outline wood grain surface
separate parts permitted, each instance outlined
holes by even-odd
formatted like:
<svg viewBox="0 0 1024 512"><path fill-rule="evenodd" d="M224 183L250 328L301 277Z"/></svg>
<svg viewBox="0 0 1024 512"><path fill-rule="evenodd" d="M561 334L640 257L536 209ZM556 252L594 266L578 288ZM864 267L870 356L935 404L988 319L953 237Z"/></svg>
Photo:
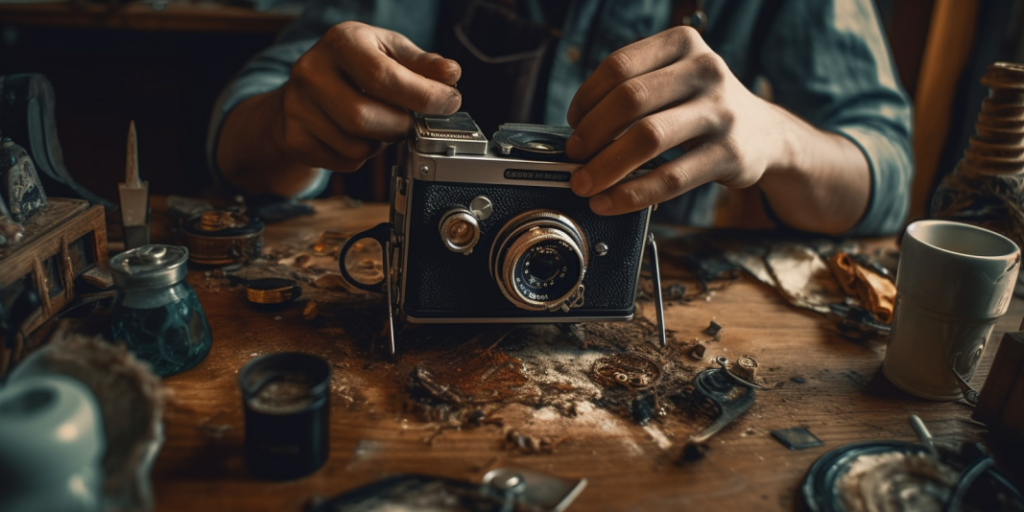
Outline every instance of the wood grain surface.
<svg viewBox="0 0 1024 512"><path fill-rule="evenodd" d="M627 418L590 407L573 419L550 409L510 405L492 416L507 418L503 424L486 424L475 428L447 429L410 408L404 390L410 376L401 358L420 357L434 349L419 346L393 360L357 334L380 326L380 303L375 297L305 285L301 302L278 311L256 311L245 304L243 289L229 286L212 271L194 268L189 275L209 319L214 339L211 353L197 368L165 380L172 397L165 413L166 439L152 474L158 511L301 510L312 496L331 496L397 473L414 472L475 481L494 466L524 466L571 478L586 478L589 484L569 510L794 510L802 508L798 488L810 464L825 452L850 442L875 439L916 440L907 415L919 414L939 442L979 441L984 428L970 420L971 409L962 403L936 403L915 398L894 388L879 374L885 345L851 341L838 336L824 316L791 307L773 289L745 275L706 299L668 306L665 322L679 344L700 336L712 318L725 327L720 341L708 343L707 355L694 367L708 367L715 356L753 355L760 363L763 377L778 387L759 393L754 409L710 440L711 449L702 461L678 464L679 451L688 436L703 427L699 420L657 419L644 428ZM242 451L244 428L236 373L253 356L280 351L303 351L324 357L334 365L329 461L309 477L287 482L260 481L247 474ZM319 202L317 215L267 226L267 250L287 244L309 244L322 229L356 231L386 220L386 205L347 206L336 202ZM512 427L527 431L559 432L559 444L551 453L527 454L507 448L505 438ZM804 425L825 442L823 447L791 452L769 436L770 430ZM998 326L973 384L981 386L1002 331L1016 330L1024 313L1024 302L1016 300ZM322 316L311 323L303 318L303 303L316 300ZM669 277L682 275L680 262L663 256L662 265ZM653 318L653 307L641 309Z"/></svg>

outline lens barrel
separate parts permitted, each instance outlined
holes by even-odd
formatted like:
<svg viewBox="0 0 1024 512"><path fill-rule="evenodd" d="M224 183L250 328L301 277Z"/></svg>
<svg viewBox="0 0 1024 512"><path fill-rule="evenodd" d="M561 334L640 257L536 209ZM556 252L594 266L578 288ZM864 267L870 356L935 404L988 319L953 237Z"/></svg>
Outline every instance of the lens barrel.
<svg viewBox="0 0 1024 512"><path fill-rule="evenodd" d="M567 309L566 304L581 288L589 257L586 240L579 226L569 218L558 212L550 210L530 210L510 220L499 232L492 246L490 256L490 272L505 297L516 306L522 309L536 311Z"/></svg>

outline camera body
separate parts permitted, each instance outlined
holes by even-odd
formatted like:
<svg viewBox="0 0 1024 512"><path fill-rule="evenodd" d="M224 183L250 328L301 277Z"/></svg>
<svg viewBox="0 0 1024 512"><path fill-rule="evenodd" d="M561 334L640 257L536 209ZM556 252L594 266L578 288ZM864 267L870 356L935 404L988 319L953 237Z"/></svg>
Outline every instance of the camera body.
<svg viewBox="0 0 1024 512"><path fill-rule="evenodd" d="M395 168L392 198L392 225L397 241L398 306L410 323L569 322L631 319L635 308L635 296L651 208L620 216L602 217L591 212L587 199L574 194L568 185L572 174L581 164L564 161L564 145L569 130L541 125L514 124L502 125L492 141L487 140L468 114L462 112L449 116L415 116L415 133Z"/></svg>
<svg viewBox="0 0 1024 512"><path fill-rule="evenodd" d="M415 135L407 141L392 172L390 221L352 238L342 252L341 271L351 283L344 257L351 243L368 237L377 239L384 248L384 275L380 283L358 287L388 294L389 309L399 311L409 323L572 323L631 319L634 315L636 294L652 208L617 216L598 216L590 210L588 200L573 193L569 184L572 173L583 165L566 160L563 149L570 129L530 124L503 124L492 140L486 138L468 114L460 112L450 116L414 115Z"/></svg>

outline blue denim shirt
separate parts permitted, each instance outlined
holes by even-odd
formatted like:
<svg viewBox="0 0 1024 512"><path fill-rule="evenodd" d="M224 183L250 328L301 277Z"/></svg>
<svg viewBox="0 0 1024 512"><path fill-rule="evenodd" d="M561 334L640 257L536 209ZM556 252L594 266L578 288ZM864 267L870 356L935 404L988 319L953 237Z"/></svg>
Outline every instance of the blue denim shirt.
<svg viewBox="0 0 1024 512"><path fill-rule="evenodd" d="M770 83L774 101L818 128L845 136L861 149L870 165L872 193L866 213L849 235L892 234L901 227L907 212L913 168L911 148L911 103L897 80L890 53L871 0L778 0L771 23L759 41L753 41L757 20L770 0L705 0L703 8L709 20L703 37L748 88L761 76ZM291 65L333 25L351 19L402 33L428 51L434 42L437 0L309 0L301 17L281 33L274 45L251 60L223 92L213 113L208 145L211 167L220 126L227 112L245 98L278 88L288 79ZM568 106L579 86L612 51L668 28L672 0L576 0L572 1L549 75L545 123L565 126ZM689 192L658 209L663 219L700 226L710 226L719 189L713 183ZM527 0L525 9L535 21L544 22L539 0ZM327 180L327 171L302 195L311 196L323 190Z"/></svg>

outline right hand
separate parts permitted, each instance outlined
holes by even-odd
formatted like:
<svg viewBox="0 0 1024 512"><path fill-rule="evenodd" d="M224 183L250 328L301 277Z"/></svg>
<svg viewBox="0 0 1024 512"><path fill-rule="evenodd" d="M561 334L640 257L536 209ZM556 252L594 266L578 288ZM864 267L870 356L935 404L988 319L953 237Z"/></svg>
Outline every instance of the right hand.
<svg viewBox="0 0 1024 512"><path fill-rule="evenodd" d="M452 114L461 106L461 95L453 85L460 79L461 69L455 61L422 50L401 34L356 22L344 22L333 27L293 65L289 80L278 90L279 122L274 129L273 139L296 163L341 172L355 171L367 160L381 151L386 144L407 137L412 125L411 111L429 114Z"/></svg>

